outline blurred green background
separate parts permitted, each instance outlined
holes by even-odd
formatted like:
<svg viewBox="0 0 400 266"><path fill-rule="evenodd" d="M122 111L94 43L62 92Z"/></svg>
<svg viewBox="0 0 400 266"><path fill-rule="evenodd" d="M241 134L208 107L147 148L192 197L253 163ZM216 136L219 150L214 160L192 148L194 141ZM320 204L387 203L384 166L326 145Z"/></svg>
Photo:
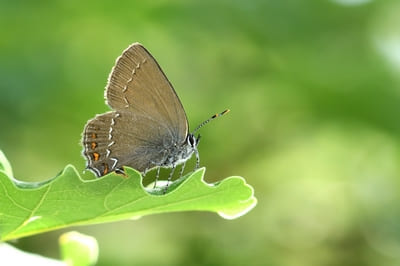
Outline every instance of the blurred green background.
<svg viewBox="0 0 400 266"><path fill-rule="evenodd" d="M100 248L99 265L393 265L400 265L400 15L400 1L349 0L291 1L270 0L230 1L83 1L59 0L55 1L0 1L0 146L12 164L15 176L23 180L39 180L53 177L70 162L82 172L85 164L81 155L80 137L85 123L97 113L108 111L102 96L106 80L115 60L128 45L138 41L150 50L173 84L185 107L192 128L215 112L230 108L232 112L200 130L203 137L199 148L203 166L207 167L206 179L210 182L232 175L242 175L254 187L259 203L250 214L230 222L210 213L182 213L150 216L138 220L75 228L98 239ZM57 238L62 232L58 231L17 240L14 244L21 249L58 258Z"/></svg>

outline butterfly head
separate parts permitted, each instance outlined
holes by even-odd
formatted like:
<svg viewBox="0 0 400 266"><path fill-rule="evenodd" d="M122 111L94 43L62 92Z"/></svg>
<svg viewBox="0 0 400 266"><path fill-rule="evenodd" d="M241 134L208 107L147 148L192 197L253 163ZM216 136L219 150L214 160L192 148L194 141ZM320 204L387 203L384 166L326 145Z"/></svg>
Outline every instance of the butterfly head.
<svg viewBox="0 0 400 266"><path fill-rule="evenodd" d="M200 134L196 137L198 138L196 138L193 133L192 135L191 133L187 135L186 142L187 146L193 149L196 149L200 140Z"/></svg>
<svg viewBox="0 0 400 266"><path fill-rule="evenodd" d="M193 153L197 152L197 147L199 143L200 139L200 135L199 134L196 138L194 134L189 133L186 138L186 140L183 146L182 157L185 158L190 158Z"/></svg>

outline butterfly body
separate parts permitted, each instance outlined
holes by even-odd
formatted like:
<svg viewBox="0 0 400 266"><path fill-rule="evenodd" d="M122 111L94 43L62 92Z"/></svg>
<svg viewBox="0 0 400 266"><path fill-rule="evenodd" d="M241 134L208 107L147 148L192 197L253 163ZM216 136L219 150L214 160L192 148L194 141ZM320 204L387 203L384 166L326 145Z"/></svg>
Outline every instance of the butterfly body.
<svg viewBox="0 0 400 266"><path fill-rule="evenodd" d="M177 165L184 163L191 158L194 153L198 153L197 148L198 141L197 140L192 134L189 134L185 142L179 144L175 142L172 146L166 147L165 146L164 152L165 156L160 165L159 166L170 168L171 168Z"/></svg>

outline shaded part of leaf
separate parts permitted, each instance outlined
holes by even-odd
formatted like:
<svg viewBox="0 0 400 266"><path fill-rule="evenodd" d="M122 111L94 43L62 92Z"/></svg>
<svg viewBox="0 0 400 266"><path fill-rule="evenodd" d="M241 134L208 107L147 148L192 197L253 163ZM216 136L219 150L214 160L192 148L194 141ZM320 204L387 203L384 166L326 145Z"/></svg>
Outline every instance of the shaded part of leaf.
<svg viewBox="0 0 400 266"><path fill-rule="evenodd" d="M192 175L196 171L193 171L177 179L172 182L168 182L167 180L158 180L157 183L157 187L154 188L154 182L149 184L145 189L149 194L156 195L163 195L171 192L181 185L186 179ZM168 187L166 191L165 188L167 185L168 183Z"/></svg>

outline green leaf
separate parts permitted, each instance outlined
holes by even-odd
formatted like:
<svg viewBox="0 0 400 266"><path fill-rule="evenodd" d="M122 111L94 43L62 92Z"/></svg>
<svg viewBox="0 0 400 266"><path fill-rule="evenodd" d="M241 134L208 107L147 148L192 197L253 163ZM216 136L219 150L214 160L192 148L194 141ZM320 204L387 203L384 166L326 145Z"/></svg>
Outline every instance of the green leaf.
<svg viewBox="0 0 400 266"><path fill-rule="evenodd" d="M158 213L185 211L208 211L215 212L227 219L234 219L250 211L257 203L252 187L248 185L242 177L230 177L213 184L207 184L204 180L205 167L200 169L171 183L165 195L162 188L151 189L143 187L141 174L130 168L126 167L126 177L112 173L101 178L87 181L82 179L74 167L69 164L58 176L43 182L28 183L15 180L10 174L11 170L0 170L0 240L4 241L70 226L83 225L116 221ZM1 163L3 169L9 169L3 155Z"/></svg>
<svg viewBox="0 0 400 266"><path fill-rule="evenodd" d="M3 152L0 149L0 171L3 171L6 175L11 176L13 176L12 169L10 164L6 158Z"/></svg>

